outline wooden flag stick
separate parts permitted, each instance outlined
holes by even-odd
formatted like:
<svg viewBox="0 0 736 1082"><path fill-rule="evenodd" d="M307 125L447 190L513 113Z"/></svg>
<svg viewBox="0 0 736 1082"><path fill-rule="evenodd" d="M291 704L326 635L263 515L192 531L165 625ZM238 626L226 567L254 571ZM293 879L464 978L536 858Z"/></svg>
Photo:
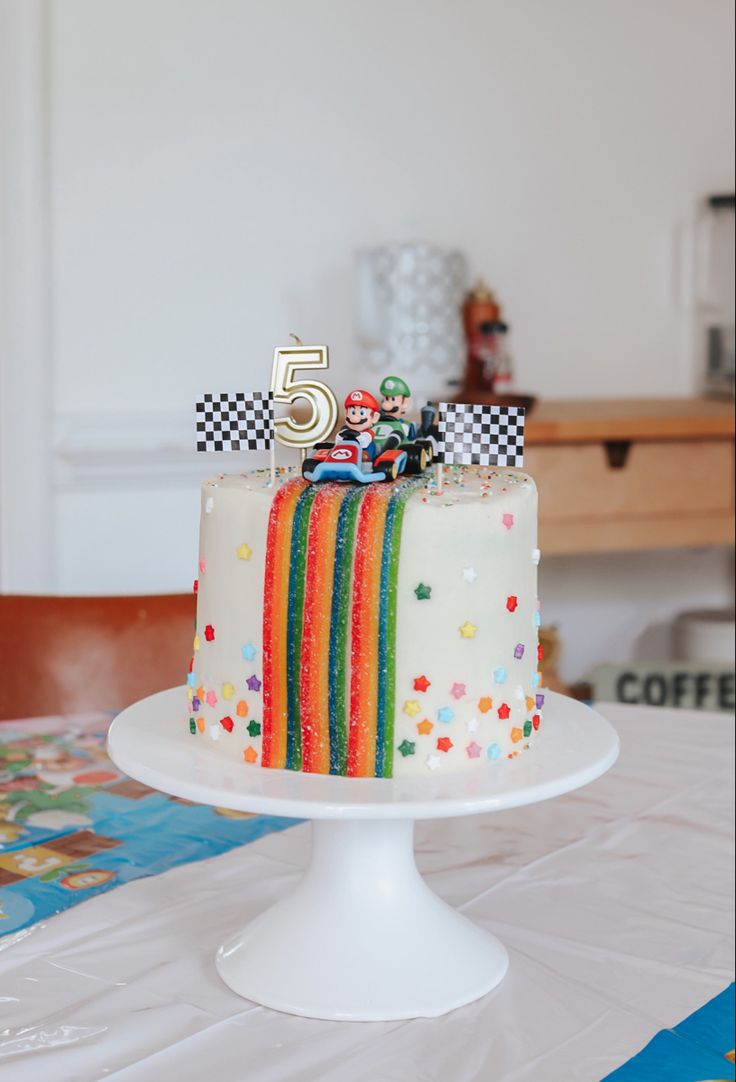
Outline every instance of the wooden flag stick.
<svg viewBox="0 0 736 1082"><path fill-rule="evenodd" d="M436 476L437 484L437 492L441 495L443 491L443 462L437 462L437 472Z"/></svg>
<svg viewBox="0 0 736 1082"><path fill-rule="evenodd" d="M275 484L276 474L275 447L275 438L272 438L270 442L270 485L272 488Z"/></svg>

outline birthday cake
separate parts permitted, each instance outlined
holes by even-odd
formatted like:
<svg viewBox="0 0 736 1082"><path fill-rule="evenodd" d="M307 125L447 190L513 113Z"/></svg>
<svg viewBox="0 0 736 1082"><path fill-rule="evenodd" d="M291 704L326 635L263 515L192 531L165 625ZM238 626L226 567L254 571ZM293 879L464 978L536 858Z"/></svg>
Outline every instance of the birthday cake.
<svg viewBox="0 0 736 1082"><path fill-rule="evenodd" d="M537 494L533 479L516 469L469 465L446 468L442 488L426 470L377 483L308 480L315 459L307 460L304 471L279 470L273 484L267 471L218 476L203 484L196 631L188 680L188 731L221 753L255 766L364 777L392 777L477 768L516 756L530 746L541 721L543 700L538 669Z"/></svg>

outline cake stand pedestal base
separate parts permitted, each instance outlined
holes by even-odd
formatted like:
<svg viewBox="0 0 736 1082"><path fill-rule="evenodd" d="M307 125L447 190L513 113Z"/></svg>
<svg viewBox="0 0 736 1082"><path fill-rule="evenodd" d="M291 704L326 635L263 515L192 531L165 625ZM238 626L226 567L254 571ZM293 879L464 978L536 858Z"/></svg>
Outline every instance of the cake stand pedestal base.
<svg viewBox="0 0 736 1082"><path fill-rule="evenodd" d="M245 811L312 820L313 840L311 863L297 889L225 942L215 958L220 976L235 992L255 1002L293 1014L316 1018L375 1021L437 1016L477 999L500 983L509 965L506 950L496 939L435 896L418 873L412 851L414 820L454 817L508 809L559 796L596 779L612 765L618 754L618 737L608 722L588 706L546 692L545 721L530 749L512 761L478 763L475 769L387 779L350 778L253 767L217 753L207 739L190 738L185 729L185 689L178 688L156 694L126 709L114 720L108 735L108 753L121 770L145 784L185 799Z"/></svg>
<svg viewBox="0 0 736 1082"><path fill-rule="evenodd" d="M413 820L315 820L312 825L312 858L305 875L293 893L270 908L219 948L216 965L223 980L241 996L279 1010L323 1019L384 1020L440 1015L480 997L500 983L508 967L508 955L501 943L433 894L419 874L413 856Z"/></svg>

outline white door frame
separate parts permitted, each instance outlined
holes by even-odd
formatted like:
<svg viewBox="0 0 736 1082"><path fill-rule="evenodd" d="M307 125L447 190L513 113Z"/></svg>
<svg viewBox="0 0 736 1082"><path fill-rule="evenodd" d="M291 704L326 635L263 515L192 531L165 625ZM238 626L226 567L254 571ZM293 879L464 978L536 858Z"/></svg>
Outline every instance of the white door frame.
<svg viewBox="0 0 736 1082"><path fill-rule="evenodd" d="M50 68L48 60L49 12L48 0L0 0L0 592L41 592L53 590L53 519L51 461L52 389L51 385L50 326L49 107L48 88Z"/></svg>

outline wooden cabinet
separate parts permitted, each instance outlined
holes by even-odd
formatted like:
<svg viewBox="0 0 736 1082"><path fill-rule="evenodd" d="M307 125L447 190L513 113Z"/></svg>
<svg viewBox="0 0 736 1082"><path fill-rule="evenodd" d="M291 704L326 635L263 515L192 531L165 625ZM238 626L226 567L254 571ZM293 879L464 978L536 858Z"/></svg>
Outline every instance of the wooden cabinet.
<svg viewBox="0 0 736 1082"><path fill-rule="evenodd" d="M694 399L550 402L538 402L527 417L525 468L537 481L540 497L540 546L546 554L580 553L730 544L734 538L734 417L732 404Z"/></svg>

